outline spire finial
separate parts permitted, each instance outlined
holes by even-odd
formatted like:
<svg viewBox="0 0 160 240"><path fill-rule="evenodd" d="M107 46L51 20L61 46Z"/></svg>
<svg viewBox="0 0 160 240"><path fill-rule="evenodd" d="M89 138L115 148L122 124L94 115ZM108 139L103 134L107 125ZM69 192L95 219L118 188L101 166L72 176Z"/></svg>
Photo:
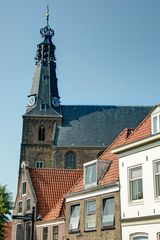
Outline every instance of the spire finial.
<svg viewBox="0 0 160 240"><path fill-rule="evenodd" d="M46 14L47 26L49 26L49 4L47 4L47 10Z"/></svg>

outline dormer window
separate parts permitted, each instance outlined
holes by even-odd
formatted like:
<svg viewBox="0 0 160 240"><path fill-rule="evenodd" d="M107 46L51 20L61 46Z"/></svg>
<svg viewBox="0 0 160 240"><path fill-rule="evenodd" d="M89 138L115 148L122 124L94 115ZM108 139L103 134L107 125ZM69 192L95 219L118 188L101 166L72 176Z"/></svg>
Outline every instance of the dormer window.
<svg viewBox="0 0 160 240"><path fill-rule="evenodd" d="M158 107L152 114L151 118L152 120L152 134L155 134L160 132L160 108Z"/></svg>
<svg viewBox="0 0 160 240"><path fill-rule="evenodd" d="M110 162L111 161L104 161L97 159L95 160L94 160L90 162L84 164L84 182L85 188L87 188L91 187L96 186L101 177L102 177L107 170L109 166Z"/></svg>

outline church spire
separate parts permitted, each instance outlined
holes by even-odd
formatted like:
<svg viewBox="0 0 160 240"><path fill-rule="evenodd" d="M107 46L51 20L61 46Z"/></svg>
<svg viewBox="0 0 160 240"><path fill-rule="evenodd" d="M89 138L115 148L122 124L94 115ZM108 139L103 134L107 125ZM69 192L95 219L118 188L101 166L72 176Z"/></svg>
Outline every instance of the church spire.
<svg viewBox="0 0 160 240"><path fill-rule="evenodd" d="M60 113L60 99L58 91L56 72L56 69L55 46L52 41L52 37L54 36L54 31L49 25L49 8L47 5L46 21L46 25L45 27L40 29L40 33L43 40L40 44L37 45L37 50L35 59L36 63L36 68L32 84L32 86L30 94L28 97L27 113L32 113L36 112L37 114L41 114L45 109L45 113L47 116L47 112L51 112L53 110L59 113Z"/></svg>

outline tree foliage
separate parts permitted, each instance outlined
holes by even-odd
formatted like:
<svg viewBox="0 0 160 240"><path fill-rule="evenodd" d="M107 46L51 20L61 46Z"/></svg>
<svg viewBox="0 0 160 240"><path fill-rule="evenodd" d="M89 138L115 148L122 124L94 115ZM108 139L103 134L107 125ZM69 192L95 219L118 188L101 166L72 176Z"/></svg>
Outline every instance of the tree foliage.
<svg viewBox="0 0 160 240"><path fill-rule="evenodd" d="M5 239L5 230L6 222L10 221L9 220L10 215L11 217L11 202L12 198L11 193L9 193L6 187L7 186L2 186L0 183L0 238L1 240Z"/></svg>

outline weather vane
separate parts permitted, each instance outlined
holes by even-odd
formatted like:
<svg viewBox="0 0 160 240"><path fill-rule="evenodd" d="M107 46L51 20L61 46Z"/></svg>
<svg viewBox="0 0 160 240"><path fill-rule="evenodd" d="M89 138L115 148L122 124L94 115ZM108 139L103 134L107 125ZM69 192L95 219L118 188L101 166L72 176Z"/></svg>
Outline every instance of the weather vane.
<svg viewBox="0 0 160 240"><path fill-rule="evenodd" d="M46 14L47 22L47 27L49 24L49 4L47 4L47 10Z"/></svg>

